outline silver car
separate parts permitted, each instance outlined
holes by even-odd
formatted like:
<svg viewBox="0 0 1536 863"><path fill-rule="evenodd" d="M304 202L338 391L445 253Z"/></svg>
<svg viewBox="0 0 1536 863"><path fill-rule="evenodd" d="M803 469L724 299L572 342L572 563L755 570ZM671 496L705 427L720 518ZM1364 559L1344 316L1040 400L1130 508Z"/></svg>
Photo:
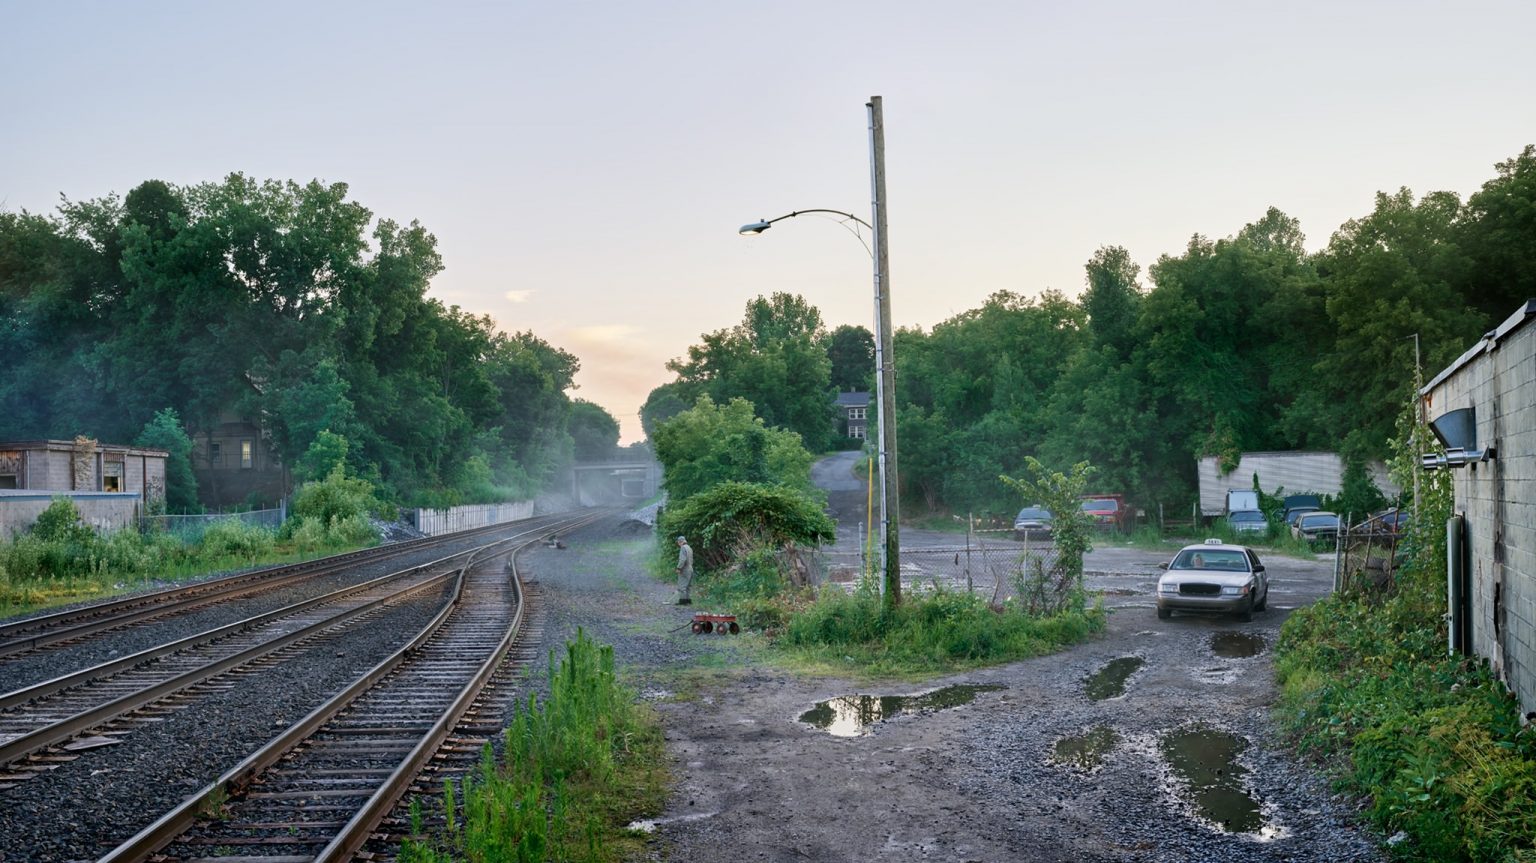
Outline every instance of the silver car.
<svg viewBox="0 0 1536 863"><path fill-rule="evenodd" d="M1264 611L1267 605L1268 584L1264 566L1252 550L1243 546L1226 544L1217 539L1210 539L1201 544L1186 546L1163 568L1167 571L1158 580L1156 604L1158 618L1168 619L1174 610L1205 611L1237 613L1242 621L1251 621L1253 611Z"/></svg>

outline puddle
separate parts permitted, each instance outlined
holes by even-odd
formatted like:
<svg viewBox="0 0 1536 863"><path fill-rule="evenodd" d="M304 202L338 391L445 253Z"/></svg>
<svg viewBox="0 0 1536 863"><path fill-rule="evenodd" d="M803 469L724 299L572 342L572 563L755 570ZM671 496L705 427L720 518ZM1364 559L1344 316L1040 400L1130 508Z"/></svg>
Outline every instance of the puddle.
<svg viewBox="0 0 1536 863"><path fill-rule="evenodd" d="M1194 726L1168 733L1159 742L1160 751L1174 771L1186 784L1191 800L1200 816L1214 823L1228 833L1265 833L1265 823L1258 803L1243 788L1242 777L1248 771L1236 762L1237 757L1248 745L1244 739L1204 726Z"/></svg>
<svg viewBox="0 0 1536 863"><path fill-rule="evenodd" d="M874 725L884 720L906 713L918 713L956 707L972 702L978 693L995 691L1006 688L1000 685L955 685L920 694L903 696L881 696L859 695L845 696L820 702L800 716L800 721L814 726L835 736L852 737L869 733Z"/></svg>
<svg viewBox="0 0 1536 863"><path fill-rule="evenodd" d="M1084 680L1085 693L1092 700L1104 700L1124 695L1127 678L1145 664L1145 659L1135 656L1116 658Z"/></svg>
<svg viewBox="0 0 1536 863"><path fill-rule="evenodd" d="M1211 649L1218 658L1248 658L1258 655L1264 651L1266 644L1262 636L1246 632L1232 631L1215 633L1211 640Z"/></svg>
<svg viewBox="0 0 1536 863"><path fill-rule="evenodd" d="M1097 769L1102 763L1105 755L1119 743L1119 733L1111 726L1099 725L1080 735L1063 737L1057 740L1054 746L1051 760L1058 764L1090 771Z"/></svg>

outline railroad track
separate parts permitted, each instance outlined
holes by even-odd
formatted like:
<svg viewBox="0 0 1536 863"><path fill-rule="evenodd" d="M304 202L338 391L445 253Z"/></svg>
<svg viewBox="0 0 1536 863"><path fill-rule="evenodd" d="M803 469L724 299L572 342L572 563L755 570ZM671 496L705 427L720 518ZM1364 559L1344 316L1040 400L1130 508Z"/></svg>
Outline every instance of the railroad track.
<svg viewBox="0 0 1536 863"><path fill-rule="evenodd" d="M75 644L89 637L117 632L125 627L158 621L348 570L363 564L375 563L506 530L509 524L504 524L381 546L289 565L266 568L0 624L0 661L7 661L40 649ZM532 525L555 521L559 516L543 516L513 524Z"/></svg>
<svg viewBox="0 0 1536 863"><path fill-rule="evenodd" d="M256 863L290 863L349 860L435 756L471 748L476 752L493 731L475 713L487 682L509 673L503 665L527 617L527 595L514 567L516 552L548 535L548 530L571 530L598 517L586 514L546 528L542 535L502 540L475 553L456 578L453 599L413 641L193 796L105 856L101 862L193 860L221 857ZM521 662L532 658L526 652L514 655Z"/></svg>

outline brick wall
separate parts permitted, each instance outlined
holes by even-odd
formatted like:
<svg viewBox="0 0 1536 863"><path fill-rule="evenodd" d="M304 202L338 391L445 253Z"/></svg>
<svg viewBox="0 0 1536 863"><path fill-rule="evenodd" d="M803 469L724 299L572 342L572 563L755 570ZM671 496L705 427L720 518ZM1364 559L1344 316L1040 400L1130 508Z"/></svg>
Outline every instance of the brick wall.
<svg viewBox="0 0 1536 863"><path fill-rule="evenodd" d="M1464 359L1460 366L1428 389L1430 419L1466 406L1475 408L1478 447L1496 446L1496 457L1488 462L1453 470L1456 511L1466 515L1472 579L1472 642L1475 653L1486 658L1521 700L1523 712L1536 711L1536 321L1515 327L1491 349Z"/></svg>

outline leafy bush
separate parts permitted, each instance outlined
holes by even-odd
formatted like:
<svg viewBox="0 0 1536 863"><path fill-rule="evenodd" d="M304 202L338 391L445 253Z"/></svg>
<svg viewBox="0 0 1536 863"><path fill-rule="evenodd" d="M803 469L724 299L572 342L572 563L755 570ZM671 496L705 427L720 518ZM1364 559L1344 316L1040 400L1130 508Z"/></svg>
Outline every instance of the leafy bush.
<svg viewBox="0 0 1536 863"><path fill-rule="evenodd" d="M234 557L252 559L268 553L274 548L275 538L273 532L258 526L248 524L239 519L222 519L210 525L204 533L201 542L201 551L209 557Z"/></svg>
<svg viewBox="0 0 1536 863"><path fill-rule="evenodd" d="M366 516L379 507L372 484L363 479L347 476L344 465L337 464L323 480L304 483L295 495L293 506L293 516L299 519L316 518L323 525L329 525L334 521L357 516Z"/></svg>
<svg viewBox="0 0 1536 863"><path fill-rule="evenodd" d="M46 509L39 515L29 533L45 542L88 542L95 537L90 528L82 523L81 515L73 502L67 498L60 497L54 499Z"/></svg>
<svg viewBox="0 0 1536 863"><path fill-rule="evenodd" d="M813 547L834 538L836 525L825 513L821 502L807 493L784 486L725 481L664 510L657 523L665 557L676 535L687 536L695 553L696 565L705 570L721 568L759 548L777 549L792 544Z"/></svg>

